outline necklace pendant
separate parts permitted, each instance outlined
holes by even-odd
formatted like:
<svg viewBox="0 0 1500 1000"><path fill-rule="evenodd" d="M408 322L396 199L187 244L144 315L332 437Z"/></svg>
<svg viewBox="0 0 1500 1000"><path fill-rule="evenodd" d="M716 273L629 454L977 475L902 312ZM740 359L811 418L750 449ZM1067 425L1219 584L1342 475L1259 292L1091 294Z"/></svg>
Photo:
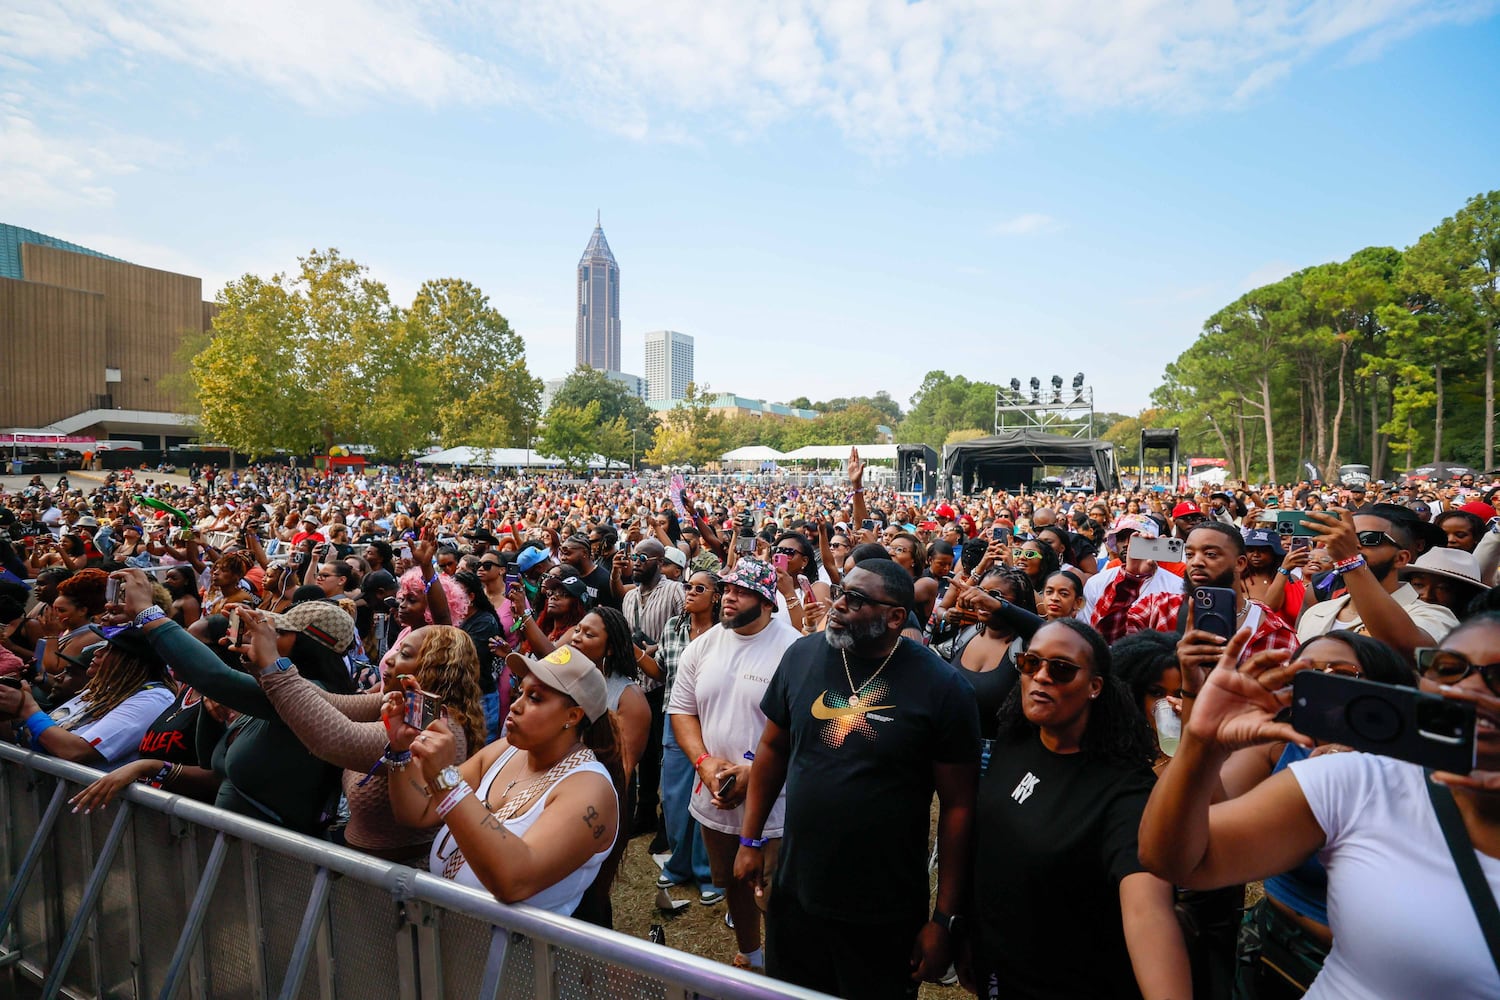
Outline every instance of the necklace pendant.
<svg viewBox="0 0 1500 1000"><path fill-rule="evenodd" d="M858 693L853 693L847 698L848 704L852 707L860 704L860 699Z"/></svg>

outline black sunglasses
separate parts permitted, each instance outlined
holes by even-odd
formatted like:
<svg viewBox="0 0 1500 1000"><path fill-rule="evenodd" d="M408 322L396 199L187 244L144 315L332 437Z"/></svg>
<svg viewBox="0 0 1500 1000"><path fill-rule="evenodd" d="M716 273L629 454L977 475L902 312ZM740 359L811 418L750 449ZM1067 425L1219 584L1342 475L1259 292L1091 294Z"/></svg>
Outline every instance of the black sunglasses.
<svg viewBox="0 0 1500 1000"><path fill-rule="evenodd" d="M872 604L890 607L905 607L895 602L877 599L856 591L850 590L839 584L832 584L829 588L831 602L837 602L843 600L849 611L856 612L860 610L867 604Z"/></svg>
<svg viewBox="0 0 1500 1000"><path fill-rule="evenodd" d="M1384 543L1388 543L1399 548L1401 544L1385 532L1377 530L1356 531L1356 536L1360 545L1364 547L1376 547Z"/></svg>
<svg viewBox="0 0 1500 1000"><path fill-rule="evenodd" d="M1056 684L1065 685L1073 681L1079 672L1086 668L1063 659L1047 657L1028 651L1017 656L1016 664L1019 671L1028 676L1032 676L1045 666L1051 680Z"/></svg>
<svg viewBox="0 0 1500 1000"><path fill-rule="evenodd" d="M480 561L478 564L479 568L484 569L489 569L493 570L502 568L502 564L497 562L489 561Z"/></svg>
<svg viewBox="0 0 1500 1000"><path fill-rule="evenodd" d="M773 550L777 554L785 555L789 557L795 557L805 555L801 549L794 547L778 547Z"/></svg>
<svg viewBox="0 0 1500 1000"><path fill-rule="evenodd" d="M1414 654L1421 675L1440 684L1454 686L1473 673L1478 673L1491 692L1500 695L1500 662L1485 664L1475 664L1462 654L1435 648L1417 648Z"/></svg>

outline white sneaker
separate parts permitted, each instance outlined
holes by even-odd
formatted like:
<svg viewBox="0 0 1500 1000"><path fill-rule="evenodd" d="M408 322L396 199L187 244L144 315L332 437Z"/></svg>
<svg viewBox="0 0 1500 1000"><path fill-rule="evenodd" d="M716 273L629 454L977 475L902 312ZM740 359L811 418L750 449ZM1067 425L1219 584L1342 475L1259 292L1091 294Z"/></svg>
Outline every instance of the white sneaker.
<svg viewBox="0 0 1500 1000"><path fill-rule="evenodd" d="M671 852L666 853L652 854L651 859L659 869L664 869L665 864L671 859Z"/></svg>

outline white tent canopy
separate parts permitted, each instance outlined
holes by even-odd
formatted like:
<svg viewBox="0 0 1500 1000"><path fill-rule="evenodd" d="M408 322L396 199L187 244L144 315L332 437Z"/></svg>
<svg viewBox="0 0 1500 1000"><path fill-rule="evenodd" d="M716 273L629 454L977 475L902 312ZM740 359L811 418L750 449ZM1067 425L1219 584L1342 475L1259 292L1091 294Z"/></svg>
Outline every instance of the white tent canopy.
<svg viewBox="0 0 1500 1000"><path fill-rule="evenodd" d="M465 446L458 446L420 457L415 461L424 465L552 468L563 466L561 461L540 454L534 450L511 448L481 448Z"/></svg>
<svg viewBox="0 0 1500 1000"><path fill-rule="evenodd" d="M745 446L733 450L722 455L720 460L728 462L756 462L775 461L783 458L784 454L768 446Z"/></svg>
<svg viewBox="0 0 1500 1000"><path fill-rule="evenodd" d="M788 461L822 461L831 462L847 460L853 447L857 447L862 460L893 461L897 458L897 444L870 444L857 446L849 445L821 446L817 445L805 446L785 454L783 458Z"/></svg>

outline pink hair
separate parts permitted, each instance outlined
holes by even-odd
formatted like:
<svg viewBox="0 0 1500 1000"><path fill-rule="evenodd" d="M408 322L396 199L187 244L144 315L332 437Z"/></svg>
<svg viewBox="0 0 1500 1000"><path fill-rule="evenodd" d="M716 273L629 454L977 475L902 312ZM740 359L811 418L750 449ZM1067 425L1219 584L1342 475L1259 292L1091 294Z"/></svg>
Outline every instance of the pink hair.
<svg viewBox="0 0 1500 1000"><path fill-rule="evenodd" d="M450 610L452 620L455 624L462 621L467 617L471 601L469 595L457 581L443 573L437 571L435 578L444 591ZM426 585L419 568L412 568L401 576L398 587L398 595L410 594L425 593ZM431 624L432 618L430 608L425 613L425 621Z"/></svg>

